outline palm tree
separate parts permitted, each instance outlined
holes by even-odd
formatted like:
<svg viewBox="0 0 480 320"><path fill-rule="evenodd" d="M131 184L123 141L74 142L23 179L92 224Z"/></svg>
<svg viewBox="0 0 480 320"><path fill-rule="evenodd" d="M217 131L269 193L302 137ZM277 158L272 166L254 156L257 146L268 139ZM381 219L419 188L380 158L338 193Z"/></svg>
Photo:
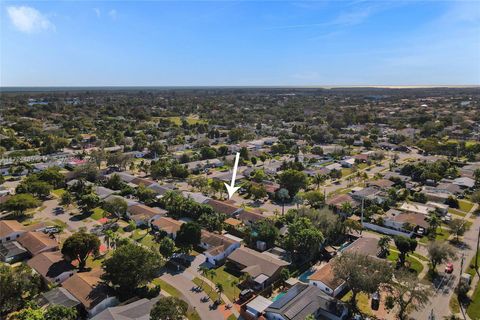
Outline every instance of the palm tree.
<svg viewBox="0 0 480 320"><path fill-rule="evenodd" d="M437 229L440 224L440 221L435 213L431 217L429 222L430 232L432 234L433 238L435 238L436 232Z"/></svg>
<svg viewBox="0 0 480 320"><path fill-rule="evenodd" d="M342 203L341 207L341 211L346 214L349 215L352 213L353 209L352 205L348 202L343 202L345 203Z"/></svg>
<svg viewBox="0 0 480 320"><path fill-rule="evenodd" d="M314 175L313 180L317 187L317 189L319 189L321 184L326 180L326 177L322 174L315 174L315 177Z"/></svg>
<svg viewBox="0 0 480 320"><path fill-rule="evenodd" d="M389 245L392 239L388 236L382 236L378 241L377 246L379 247L381 251L381 255L383 256L384 254L388 253Z"/></svg>
<svg viewBox="0 0 480 320"><path fill-rule="evenodd" d="M104 241L106 242L107 248L110 248L111 246L112 241L114 232L113 231L113 230L108 229L110 230L106 230L104 234Z"/></svg>
<svg viewBox="0 0 480 320"><path fill-rule="evenodd" d="M222 284L217 282L215 286L216 287L216 291L218 294L218 298L217 302L220 303L221 301L221 295L224 291L224 288Z"/></svg>
<svg viewBox="0 0 480 320"><path fill-rule="evenodd" d="M230 286L231 285L233 289L234 297L236 297L236 290L239 283L239 280L235 278L236 279L234 279L230 282Z"/></svg>
<svg viewBox="0 0 480 320"><path fill-rule="evenodd" d="M201 278L202 282L200 286L200 288L203 288L204 280L202 279L204 278L208 278L210 271L210 269L205 266L202 266L202 265L198 267L197 270L202 276L203 278Z"/></svg>
<svg viewBox="0 0 480 320"><path fill-rule="evenodd" d="M282 217L284 214L284 210L285 200L289 198L289 193L287 189L283 188L282 188L277 192L277 196L282 202Z"/></svg>

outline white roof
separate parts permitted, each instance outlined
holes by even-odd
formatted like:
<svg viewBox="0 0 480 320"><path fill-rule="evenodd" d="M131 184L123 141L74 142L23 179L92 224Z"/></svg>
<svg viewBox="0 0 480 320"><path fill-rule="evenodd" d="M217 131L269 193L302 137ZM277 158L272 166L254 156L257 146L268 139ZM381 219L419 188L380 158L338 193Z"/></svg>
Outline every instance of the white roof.
<svg viewBox="0 0 480 320"><path fill-rule="evenodd" d="M273 303L272 301L260 295L258 296L247 304L247 308L253 309L259 313L261 313Z"/></svg>
<svg viewBox="0 0 480 320"><path fill-rule="evenodd" d="M429 211L433 211L433 208L430 207L422 204L413 202L411 203L404 202L399 209L403 211L407 211L416 213L420 213L426 215L427 215L431 212Z"/></svg>

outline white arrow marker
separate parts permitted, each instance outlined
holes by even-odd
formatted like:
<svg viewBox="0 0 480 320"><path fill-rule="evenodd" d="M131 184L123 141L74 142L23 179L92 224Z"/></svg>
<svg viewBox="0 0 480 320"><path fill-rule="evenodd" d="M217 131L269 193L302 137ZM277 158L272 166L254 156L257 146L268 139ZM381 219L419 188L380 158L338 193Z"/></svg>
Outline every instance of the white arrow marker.
<svg viewBox="0 0 480 320"><path fill-rule="evenodd" d="M240 187L235 187L235 183L237 170L238 166L239 158L240 155L237 151L233 169L231 181L231 185L229 185L226 183L224 183L226 187L228 192L229 198L230 199L233 195Z"/></svg>

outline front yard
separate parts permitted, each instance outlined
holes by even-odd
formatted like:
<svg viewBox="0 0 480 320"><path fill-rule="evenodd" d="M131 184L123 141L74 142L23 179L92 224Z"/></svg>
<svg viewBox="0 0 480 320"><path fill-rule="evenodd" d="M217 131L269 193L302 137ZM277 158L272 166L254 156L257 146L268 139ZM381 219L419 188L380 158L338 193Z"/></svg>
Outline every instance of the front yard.
<svg viewBox="0 0 480 320"><path fill-rule="evenodd" d="M236 300L240 291L240 290L236 285L232 285L232 282L235 281L239 282L239 278L226 271L225 270L225 266L223 266L216 269L215 270L216 274L213 278L212 282L216 284L217 283L221 283L225 291L224 292L225 295L232 301Z"/></svg>

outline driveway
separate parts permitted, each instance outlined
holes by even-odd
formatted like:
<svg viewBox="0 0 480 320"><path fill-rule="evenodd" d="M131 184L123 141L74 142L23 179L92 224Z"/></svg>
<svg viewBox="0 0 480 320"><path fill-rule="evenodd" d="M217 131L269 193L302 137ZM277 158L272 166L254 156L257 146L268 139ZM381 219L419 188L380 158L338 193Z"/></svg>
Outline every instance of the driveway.
<svg viewBox="0 0 480 320"><path fill-rule="evenodd" d="M208 295L204 292L200 292L192 291L192 287L197 287L186 275L182 273L178 274L174 274L164 273L160 278L166 282L173 286L182 293L183 297L198 313L201 319L216 320L224 320L223 313L218 309L213 310L209 307L213 301L202 302L201 299Z"/></svg>

